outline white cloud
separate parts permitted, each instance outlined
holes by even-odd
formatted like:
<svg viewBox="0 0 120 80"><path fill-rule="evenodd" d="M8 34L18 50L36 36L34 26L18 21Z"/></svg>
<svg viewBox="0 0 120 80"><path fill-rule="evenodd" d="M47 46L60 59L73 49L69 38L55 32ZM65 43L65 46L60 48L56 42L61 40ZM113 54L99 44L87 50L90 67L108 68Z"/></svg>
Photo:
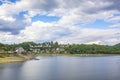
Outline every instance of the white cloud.
<svg viewBox="0 0 120 80"><path fill-rule="evenodd" d="M114 14L119 14L119 8L115 8L116 0L112 1L106 0L51 0L53 1L47 0L21 0L15 3L9 3L9 1L5 2L0 7L0 24L6 24L1 26L0 27L0 31L1 29L0 36L2 37L1 41L4 42L10 41L11 43L13 42L32 41L39 41L37 42L46 41L52 41L50 40L58 41L62 43L86 43L90 42L99 41L103 43L104 44L111 44L119 43L120 39L120 38L118 38L120 35L120 34L116 35L117 32L118 34L120 29L119 28L115 29L114 28L106 29L83 28L82 26L76 26L75 24L79 23L86 24L94 23L94 21L99 20L103 20L110 23L112 23L114 24L109 27L118 27L120 24L118 23L120 19L119 16L114 16ZM57 21L50 23L52 22L44 22L39 20L39 21L34 22L33 23L31 18L37 15L37 14L51 16L57 16L61 18ZM23 12L26 11L29 13L23 15L22 17L18 18L20 12ZM15 35L11 34L13 32L19 32L19 34ZM5 33L6 29L8 31ZM113 8L111 7L112 5L113 7Z"/></svg>
<svg viewBox="0 0 120 80"><path fill-rule="evenodd" d="M119 42L120 40L119 36L120 38L119 30L117 29L96 29L86 28L82 28L74 26L68 26L70 27L66 26L58 26L59 24L52 22L54 23L46 23L39 21L38 22L34 22L31 26L25 28L27 29L23 30L22 30L20 34L17 38L19 41L32 41L41 42L55 40L53 41L58 41L60 43L65 43L63 44L70 43L85 43L94 42L98 41L102 43L100 44L107 44L112 45Z"/></svg>
<svg viewBox="0 0 120 80"><path fill-rule="evenodd" d="M57 23L53 22L54 23L46 23L39 21L35 22L33 22L31 26L27 27L26 28L26 29L21 31L21 39L27 40L40 41L38 40L43 41L48 41L46 40L50 41L55 39L61 37L61 34L63 36L69 33L69 30L67 33L68 28L59 26L58 27Z"/></svg>
<svg viewBox="0 0 120 80"><path fill-rule="evenodd" d="M120 23L115 23L117 24L114 24L108 27L113 28L120 28Z"/></svg>
<svg viewBox="0 0 120 80"><path fill-rule="evenodd" d="M5 20L3 21L14 22L16 19L12 17L6 17L8 16L4 17L6 16L0 16L0 20L1 19Z"/></svg>
<svg viewBox="0 0 120 80"><path fill-rule="evenodd" d="M0 42L8 44L9 44L13 43L11 44L15 43L19 43L21 41L18 40L18 36L14 35L12 35L8 32L0 32Z"/></svg>
<svg viewBox="0 0 120 80"><path fill-rule="evenodd" d="M69 36L65 36L61 38L57 39L57 41L59 41L61 43L79 43L77 44L82 43L86 43L100 41L102 45L103 44L107 44L112 45L119 42L120 40L120 38L118 38L120 35L120 34L116 35L118 32L119 34L119 30L117 29L105 29L107 30L101 29L91 29L85 28L87 29L79 29L78 31L78 29L70 35ZM113 38L115 42L113 44Z"/></svg>
<svg viewBox="0 0 120 80"><path fill-rule="evenodd" d="M41 42L54 40L52 41L58 41L60 43L65 43L63 44L70 43L79 43L77 44L84 43L96 42L98 41L102 43L100 44L106 44L113 45L117 43L119 43L120 39L119 36L120 38L119 30L117 29L96 29L86 28L82 28L74 26L57 26L60 25L54 22L52 23L47 23L39 21L35 22L33 22L31 26L26 27L25 29L21 31L19 35L12 35L9 33L4 33L0 32L3 34L0 35L2 42L7 43L13 43L14 40L16 43L26 41L32 41ZM7 42L8 41L10 42Z"/></svg>
<svg viewBox="0 0 120 80"><path fill-rule="evenodd" d="M110 22L115 23L120 21L120 16L112 16L114 17L110 17L108 20L108 22Z"/></svg>

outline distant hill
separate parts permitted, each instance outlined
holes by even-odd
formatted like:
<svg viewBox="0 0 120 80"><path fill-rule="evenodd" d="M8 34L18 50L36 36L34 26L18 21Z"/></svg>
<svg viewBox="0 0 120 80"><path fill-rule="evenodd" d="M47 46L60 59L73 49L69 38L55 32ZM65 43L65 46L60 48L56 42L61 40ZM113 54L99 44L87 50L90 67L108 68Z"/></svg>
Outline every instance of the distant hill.
<svg viewBox="0 0 120 80"><path fill-rule="evenodd" d="M113 46L116 46L114 47L120 48L120 43Z"/></svg>

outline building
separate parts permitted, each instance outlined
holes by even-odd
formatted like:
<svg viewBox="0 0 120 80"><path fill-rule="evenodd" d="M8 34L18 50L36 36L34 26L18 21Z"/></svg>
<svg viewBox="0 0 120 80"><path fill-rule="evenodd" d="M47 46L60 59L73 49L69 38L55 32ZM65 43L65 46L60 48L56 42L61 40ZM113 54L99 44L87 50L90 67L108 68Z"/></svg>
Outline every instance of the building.
<svg viewBox="0 0 120 80"><path fill-rule="evenodd" d="M15 49L16 53L21 54L21 53L25 53L25 50L21 47L16 47Z"/></svg>
<svg viewBox="0 0 120 80"><path fill-rule="evenodd" d="M9 54L14 54L16 52L12 51L8 51Z"/></svg>

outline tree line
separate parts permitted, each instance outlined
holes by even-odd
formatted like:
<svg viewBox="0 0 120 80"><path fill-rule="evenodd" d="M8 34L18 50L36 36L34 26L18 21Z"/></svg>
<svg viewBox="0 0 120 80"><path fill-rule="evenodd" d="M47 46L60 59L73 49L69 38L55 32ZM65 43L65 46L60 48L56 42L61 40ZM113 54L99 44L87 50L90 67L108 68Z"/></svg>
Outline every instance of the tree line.
<svg viewBox="0 0 120 80"><path fill-rule="evenodd" d="M66 51L71 54L120 54L120 47L117 46L120 45L120 44L115 45L114 46L100 45L92 44L92 45L78 44L73 44L75 45L70 45L70 46L65 48Z"/></svg>
<svg viewBox="0 0 120 80"><path fill-rule="evenodd" d="M58 42L54 42L52 41L50 42L39 43L31 42L25 42L17 44L6 44L0 43L0 50L3 50L7 52L8 51L12 51L10 50L14 51L16 47L20 46L24 48L26 51L30 51L31 46L33 46L42 45L41 49L45 50L43 49L51 51L52 50L56 50L57 48L61 48L65 50L61 52L63 53L78 54L120 54L120 43L112 46L104 45L98 45L94 44L90 45L80 44L59 44ZM49 46L51 47L48 47Z"/></svg>

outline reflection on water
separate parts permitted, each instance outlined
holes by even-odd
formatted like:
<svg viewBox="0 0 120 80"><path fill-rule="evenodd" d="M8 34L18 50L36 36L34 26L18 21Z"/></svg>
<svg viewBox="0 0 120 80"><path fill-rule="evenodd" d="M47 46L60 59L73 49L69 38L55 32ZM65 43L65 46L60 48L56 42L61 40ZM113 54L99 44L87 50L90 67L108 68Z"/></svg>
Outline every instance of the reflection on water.
<svg viewBox="0 0 120 80"><path fill-rule="evenodd" d="M0 64L0 80L120 80L120 56L115 56L97 57L76 57L58 56L50 56L46 57L44 56L45 57L40 57L39 56L40 60L33 60L25 62L19 63L14 63Z"/></svg>

